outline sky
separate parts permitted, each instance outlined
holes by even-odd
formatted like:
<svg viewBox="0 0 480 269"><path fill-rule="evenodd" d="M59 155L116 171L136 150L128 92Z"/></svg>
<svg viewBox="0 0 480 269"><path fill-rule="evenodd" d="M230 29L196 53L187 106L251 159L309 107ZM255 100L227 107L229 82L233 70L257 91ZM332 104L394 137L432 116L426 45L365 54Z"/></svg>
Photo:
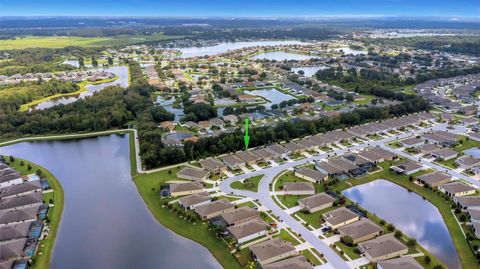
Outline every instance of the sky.
<svg viewBox="0 0 480 269"><path fill-rule="evenodd" d="M25 0L0 0L0 16L49 16L53 15L76 16L145 16L180 17L365 17L388 16L435 17L469 17L480 18L480 0L346 0L154 0Z"/></svg>

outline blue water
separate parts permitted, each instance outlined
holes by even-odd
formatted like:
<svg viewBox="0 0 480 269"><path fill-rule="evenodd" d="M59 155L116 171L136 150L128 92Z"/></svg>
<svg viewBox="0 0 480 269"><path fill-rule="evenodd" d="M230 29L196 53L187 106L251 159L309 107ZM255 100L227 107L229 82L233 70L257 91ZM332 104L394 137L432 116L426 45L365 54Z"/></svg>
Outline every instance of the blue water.
<svg viewBox="0 0 480 269"><path fill-rule="evenodd" d="M460 268L460 262L455 248L447 228L438 209L432 204L415 193L409 192L404 188L386 180L381 179L347 189L342 193L349 199L357 203L368 211L373 213L390 223L392 223L400 230L410 237L416 238L417 242L445 264L448 268L455 269Z"/></svg>

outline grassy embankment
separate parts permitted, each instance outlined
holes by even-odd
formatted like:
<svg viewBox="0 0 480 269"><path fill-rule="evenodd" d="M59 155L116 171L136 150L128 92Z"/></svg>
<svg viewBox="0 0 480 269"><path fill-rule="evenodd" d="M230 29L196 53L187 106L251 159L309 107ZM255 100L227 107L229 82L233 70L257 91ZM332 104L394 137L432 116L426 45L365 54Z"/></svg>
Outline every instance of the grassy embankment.
<svg viewBox="0 0 480 269"><path fill-rule="evenodd" d="M160 224L181 236L188 238L199 243L208 249L224 268L234 269L238 268L242 268L246 265L242 266L229 251L225 243L215 235L215 231L209 228L208 222L202 221L192 212L186 213L192 219L181 217L179 212L184 210L170 209L164 204L172 200L171 198L161 199L159 193L160 185L166 182L174 180L179 180L175 175L179 168L178 167L147 174L143 174L134 176L134 181L141 196L154 216Z"/></svg>
<svg viewBox="0 0 480 269"><path fill-rule="evenodd" d="M78 95L83 92L87 91L86 86L86 85L90 84L91 85L95 85L112 82L118 79L119 77L118 75L114 75L116 76L110 79L106 79L93 82L84 81L79 83L78 82L79 88L79 90L74 92L69 93L57 94L49 96L43 97L44 98L34 100L26 104L21 105L19 111L21 112L28 111L28 109L39 104L50 100L64 97L68 97Z"/></svg>
<svg viewBox="0 0 480 269"><path fill-rule="evenodd" d="M259 191L258 190L258 186L260 181L263 177L263 175L258 175L260 176L257 176L245 179L244 182L236 181L231 184L231 187L235 189L243 190L247 190L255 192Z"/></svg>
<svg viewBox="0 0 480 269"><path fill-rule="evenodd" d="M64 202L64 192L60 183L51 172L38 165L23 159L15 158L15 161L9 163L10 166L21 173L22 175L26 175L34 173L38 170L42 172L42 176L46 177L53 191L52 193L45 193L43 197L44 203L51 203L55 206L50 208L48 213L49 227L50 232L47 237L39 242L39 246L36 255L33 259L36 262L28 268L37 269L46 269L50 268L50 260L54 249L55 241L63 210ZM28 168L29 164L31 167L30 171ZM21 165L22 161L24 165Z"/></svg>

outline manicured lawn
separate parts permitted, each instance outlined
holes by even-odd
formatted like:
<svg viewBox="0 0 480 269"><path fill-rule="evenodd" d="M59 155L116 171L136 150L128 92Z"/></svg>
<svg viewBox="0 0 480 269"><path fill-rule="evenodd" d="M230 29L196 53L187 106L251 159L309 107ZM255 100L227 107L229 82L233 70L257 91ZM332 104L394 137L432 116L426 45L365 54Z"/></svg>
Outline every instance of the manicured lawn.
<svg viewBox="0 0 480 269"><path fill-rule="evenodd" d="M18 171L23 175L28 175L34 173L38 170L40 170L43 177L46 177L50 186L53 190L53 193L48 193L44 195L43 200L48 203L52 200L54 207L49 208L48 217L50 222L49 227L50 231L48 236L39 242L39 244L36 255L33 259L35 260L35 264L28 267L35 269L46 269L50 268L50 260L53 250L58 229L62 215L64 203L64 192L62 187L53 174L44 168L29 161L16 158L15 162L8 164L13 168ZM28 164L31 164L32 169L28 171ZM23 166L20 165L21 161L25 162Z"/></svg>
<svg viewBox="0 0 480 269"><path fill-rule="evenodd" d="M258 175L260 176L257 176L245 179L245 180L243 183L239 181L236 181L231 184L231 187L235 189L246 190L257 192L258 190L258 186L260 181L263 177L263 175Z"/></svg>
<svg viewBox="0 0 480 269"><path fill-rule="evenodd" d="M296 176L295 176L293 171L287 171L277 180L275 185L274 188L276 191L280 191L284 183L291 182L306 182L306 181Z"/></svg>
<svg viewBox="0 0 480 269"><path fill-rule="evenodd" d="M337 245L346 255L352 259L356 259L360 257L361 256L354 251L355 247L356 246L348 246L339 241L334 244Z"/></svg>
<svg viewBox="0 0 480 269"><path fill-rule="evenodd" d="M292 237L290 233L285 229L282 229L280 232L280 234L273 236L275 237L279 237L286 241L288 241L292 243L293 245L297 245L301 243L300 242Z"/></svg>
<svg viewBox="0 0 480 269"><path fill-rule="evenodd" d="M451 168L454 169L456 169L458 167L456 163L455 164L455 160L458 158L452 158L454 159L446 160L441 160L435 161L438 163Z"/></svg>
<svg viewBox="0 0 480 269"><path fill-rule="evenodd" d="M459 152L463 152L465 150L475 147L480 147L480 142L472 139L468 139L464 136L461 136L461 139L458 141L463 141L461 144L453 149Z"/></svg>
<svg viewBox="0 0 480 269"><path fill-rule="evenodd" d="M315 255L314 257L310 250L307 249L300 252L303 256L315 266L323 264L315 257Z"/></svg>
<svg viewBox="0 0 480 269"><path fill-rule="evenodd" d="M331 208L326 208L322 210L312 213L305 213L301 211L299 211L296 213L294 213L304 220L313 227L317 229L321 227L321 226L324 222L321 217L325 213L335 209L336 207L329 207Z"/></svg>
<svg viewBox="0 0 480 269"><path fill-rule="evenodd" d="M161 184L170 180L177 180L175 173L179 168L171 168L173 169L159 171L154 173L138 175L134 177L134 181L140 194L146 203L152 213L159 223L176 233L199 243L208 249L224 268L243 268L229 251L225 244L219 239L218 239L213 231L209 229L207 222L203 222L198 219L193 212L186 213L191 216L195 216L194 222L190 222L177 216L176 213L163 206L162 205L171 199L161 199L159 195L159 188ZM171 170L171 175L167 172Z"/></svg>
<svg viewBox="0 0 480 269"><path fill-rule="evenodd" d="M300 199L307 197L309 196L301 195L277 195L278 198L282 204L288 208L290 208L298 205L297 201Z"/></svg>

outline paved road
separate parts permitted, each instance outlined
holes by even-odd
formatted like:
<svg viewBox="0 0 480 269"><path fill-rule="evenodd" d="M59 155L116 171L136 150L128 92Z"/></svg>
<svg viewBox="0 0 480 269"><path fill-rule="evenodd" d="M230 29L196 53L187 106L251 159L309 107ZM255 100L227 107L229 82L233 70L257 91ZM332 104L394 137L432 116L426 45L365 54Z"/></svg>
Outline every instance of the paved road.
<svg viewBox="0 0 480 269"><path fill-rule="evenodd" d="M349 268L348 264L339 255L312 232L278 206L270 195L270 185L275 177L283 171L303 164L310 163L316 160L324 159L336 155L341 155L347 152L355 151L359 151L367 147L376 146L380 146L401 156L414 160L418 160L418 158L407 154L401 151L392 149L383 144L399 139L403 139L415 135L419 135L429 131L438 130L446 130L460 134L465 134L466 130L462 127L457 127L452 130L448 130L446 124L438 124L428 128L424 128L384 138L380 140L372 141L367 142L346 148L340 149L327 153L318 154L314 156L291 162L287 162L278 166L271 167L258 171L253 171L249 173L228 178L220 183L220 190L225 193L229 193L242 196L250 197L256 199L293 230L298 233L309 243L316 249L322 253L327 260L334 268L341 269L345 269ZM260 182L258 191L257 193L249 191L232 189L229 185L233 182L255 176L257 175L265 175ZM480 187L480 183L466 176L454 171L448 171L452 176L464 179ZM445 172L445 168L431 163L425 160L421 162L428 166Z"/></svg>

